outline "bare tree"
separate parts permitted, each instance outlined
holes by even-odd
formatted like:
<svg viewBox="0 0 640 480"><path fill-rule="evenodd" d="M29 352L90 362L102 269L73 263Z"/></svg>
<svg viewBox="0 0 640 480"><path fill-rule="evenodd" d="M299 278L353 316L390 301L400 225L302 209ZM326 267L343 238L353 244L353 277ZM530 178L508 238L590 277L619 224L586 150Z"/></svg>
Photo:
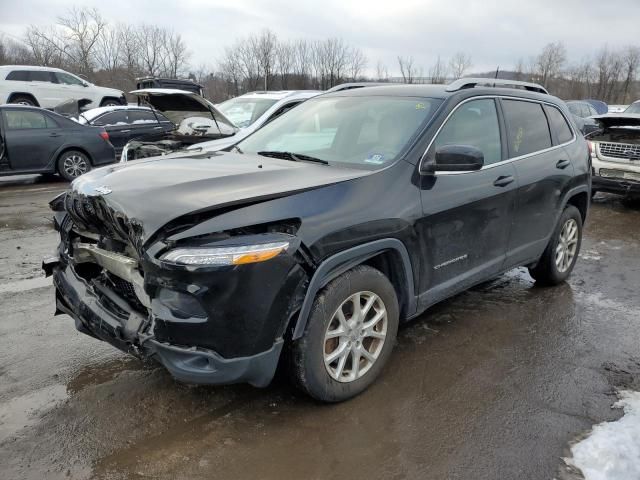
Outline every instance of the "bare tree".
<svg viewBox="0 0 640 480"><path fill-rule="evenodd" d="M190 55L186 45L182 39L181 35L172 31L168 31L165 36L166 41L164 51L165 49L165 70L164 74L173 77L177 77L185 72L187 68Z"/></svg>
<svg viewBox="0 0 640 480"><path fill-rule="evenodd" d="M289 77L292 75L296 59L295 45L288 42L279 42L276 51L276 63L282 89L289 89Z"/></svg>
<svg viewBox="0 0 640 480"><path fill-rule="evenodd" d="M93 71L94 53L95 46L106 28L106 23L97 9L85 7L72 7L66 15L58 17L58 23L62 28L60 34L61 39L64 43L63 51L68 51L68 53L74 60L78 68L83 73L88 75Z"/></svg>
<svg viewBox="0 0 640 480"><path fill-rule="evenodd" d="M415 82L416 69L412 55L407 57L398 56L397 59L401 74L404 83L411 84Z"/></svg>
<svg viewBox="0 0 640 480"><path fill-rule="evenodd" d="M376 79L379 81L388 81L389 79L389 75L387 67L382 63L379 60L376 65Z"/></svg>
<svg viewBox="0 0 640 480"><path fill-rule="evenodd" d="M640 66L640 47L634 46L628 46L625 50L622 57L624 72L624 77L621 100L623 103L627 103L628 101L633 100L630 96L631 85L635 82Z"/></svg>
<svg viewBox="0 0 640 480"><path fill-rule="evenodd" d="M470 69L472 65L472 61L471 56L462 51L458 52L450 59L449 66L453 79L458 79L464 76L465 73Z"/></svg>
<svg viewBox="0 0 640 480"><path fill-rule="evenodd" d="M367 64L367 59L363 51L357 48L351 48L348 54L347 62L348 66L348 78L355 81L361 76Z"/></svg>
<svg viewBox="0 0 640 480"><path fill-rule="evenodd" d="M311 63L313 55L311 44L307 40L301 39L294 42L294 55L295 59L294 64L294 72L301 85L301 88L307 88L307 80L309 76L311 68Z"/></svg>
<svg viewBox="0 0 640 480"><path fill-rule="evenodd" d="M46 66L64 66L63 58L66 56L65 48L57 43L57 32L54 27L46 27L42 28L31 25L27 29L25 34L24 41L30 50L36 64Z"/></svg>
<svg viewBox="0 0 640 480"><path fill-rule="evenodd" d="M553 42L546 45L536 59L536 70L544 87L548 87L551 79L560 73L566 62L566 49L563 43L559 42Z"/></svg>
<svg viewBox="0 0 640 480"><path fill-rule="evenodd" d="M249 37L248 44L252 56L256 58L257 64L259 68L259 74L263 80L264 90L268 90L271 77L275 68L278 43L277 37L271 30L265 29L257 36L253 35Z"/></svg>
<svg viewBox="0 0 640 480"><path fill-rule="evenodd" d="M432 84L440 84L445 83L448 75L447 66L446 62L441 59L439 54L436 61L432 66L429 71L430 80Z"/></svg>

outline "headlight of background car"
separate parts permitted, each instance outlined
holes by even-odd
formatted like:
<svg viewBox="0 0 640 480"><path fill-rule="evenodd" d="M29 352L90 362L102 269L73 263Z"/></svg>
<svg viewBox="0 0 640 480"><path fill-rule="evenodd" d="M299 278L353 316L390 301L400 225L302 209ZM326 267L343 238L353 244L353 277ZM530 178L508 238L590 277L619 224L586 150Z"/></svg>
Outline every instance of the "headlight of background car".
<svg viewBox="0 0 640 480"><path fill-rule="evenodd" d="M161 257L161 260L166 262L180 265L201 266L228 266L262 262L273 258L288 248L290 242L274 242L269 243L228 247L201 247L179 248L169 251Z"/></svg>

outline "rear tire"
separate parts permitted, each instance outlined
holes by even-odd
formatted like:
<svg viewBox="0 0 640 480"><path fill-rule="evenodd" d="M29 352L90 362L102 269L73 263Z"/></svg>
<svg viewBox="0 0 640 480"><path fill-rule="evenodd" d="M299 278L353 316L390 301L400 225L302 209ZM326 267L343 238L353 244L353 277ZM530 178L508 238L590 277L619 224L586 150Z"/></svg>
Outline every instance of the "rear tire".
<svg viewBox="0 0 640 480"><path fill-rule="evenodd" d="M31 98L32 97L22 95L18 95L13 97L9 103L14 104L19 104L29 106L37 106L36 102Z"/></svg>
<svg viewBox="0 0 640 480"><path fill-rule="evenodd" d="M88 172L92 168L90 160L88 156L82 152L75 150L69 150L62 153L58 159L57 164L57 169L59 174L68 181L72 181L81 175Z"/></svg>
<svg viewBox="0 0 640 480"><path fill-rule="evenodd" d="M399 319L399 307L394 287L380 271L367 266L358 266L330 282L316 297L303 336L292 344L291 369L294 381L302 390L314 398L324 402L338 402L354 397L369 387L379 375L390 355L396 339Z"/></svg>
<svg viewBox="0 0 640 480"><path fill-rule="evenodd" d="M581 245L582 233L582 216L576 207L568 205L563 212L548 245L536 266L528 269L530 274L539 285L556 285L565 281L570 275L578 258Z"/></svg>

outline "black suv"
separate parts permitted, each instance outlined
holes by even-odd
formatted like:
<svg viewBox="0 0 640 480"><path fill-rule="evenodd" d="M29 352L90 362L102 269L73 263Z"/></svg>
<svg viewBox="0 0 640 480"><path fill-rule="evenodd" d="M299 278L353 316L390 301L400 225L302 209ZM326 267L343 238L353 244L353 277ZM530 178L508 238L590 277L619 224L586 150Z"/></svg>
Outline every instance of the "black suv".
<svg viewBox="0 0 640 480"><path fill-rule="evenodd" d="M53 273L58 311L72 315L79 330L139 356L156 358L180 381L203 384L248 383L263 387L271 381L283 350L298 386L322 401L340 401L362 392L380 373L393 348L399 322L416 317L433 304L517 266L526 266L539 284L556 284L567 279L577 259L590 196L590 157L586 141L573 129L565 104L534 84L493 81L464 79L447 86L380 86L342 91L312 98L238 143L228 152L195 152L190 156L154 158L95 170L75 181L69 192L51 202L61 239L57 257L44 262L45 272Z"/></svg>

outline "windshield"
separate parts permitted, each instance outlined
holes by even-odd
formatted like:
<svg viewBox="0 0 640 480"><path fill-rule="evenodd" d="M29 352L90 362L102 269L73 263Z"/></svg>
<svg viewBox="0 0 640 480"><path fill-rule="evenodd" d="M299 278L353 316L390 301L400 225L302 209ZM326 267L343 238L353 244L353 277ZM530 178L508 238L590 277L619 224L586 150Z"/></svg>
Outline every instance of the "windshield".
<svg viewBox="0 0 640 480"><path fill-rule="evenodd" d="M259 118L272 106L278 101L273 99L237 97L224 102L216 107L237 126L240 128L245 128L252 124Z"/></svg>
<svg viewBox="0 0 640 480"><path fill-rule="evenodd" d="M640 101L629 106L624 112L625 113L636 114L640 114Z"/></svg>
<svg viewBox="0 0 640 480"><path fill-rule="evenodd" d="M248 153L271 152L286 152L305 155L331 163L339 163L374 168L390 163L404 150L419 129L433 114L442 101L429 98L370 96L331 96L309 100L265 126L237 145L241 150Z"/></svg>

